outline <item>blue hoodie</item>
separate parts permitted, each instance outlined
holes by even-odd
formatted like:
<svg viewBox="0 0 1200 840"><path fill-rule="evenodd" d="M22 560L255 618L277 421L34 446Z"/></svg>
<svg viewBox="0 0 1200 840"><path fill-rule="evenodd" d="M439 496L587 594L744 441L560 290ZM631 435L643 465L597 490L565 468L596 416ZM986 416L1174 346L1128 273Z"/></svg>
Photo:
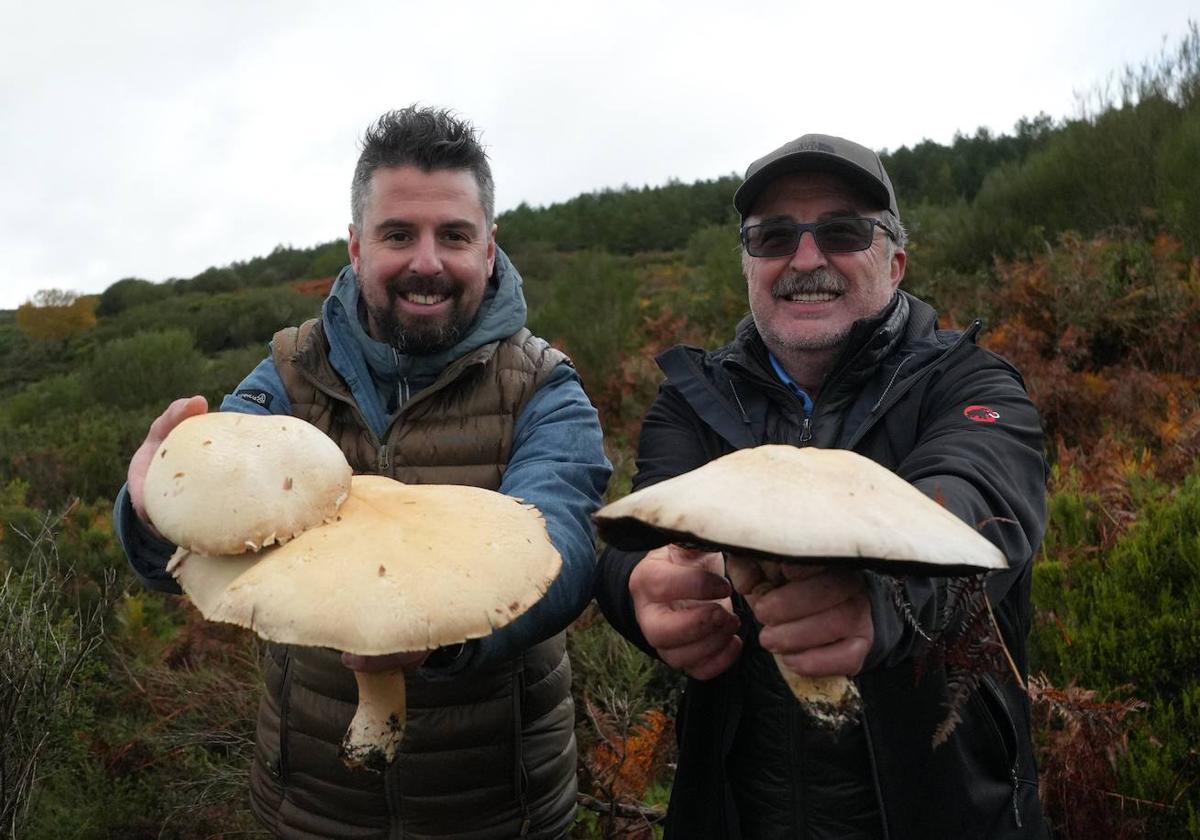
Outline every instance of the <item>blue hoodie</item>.
<svg viewBox="0 0 1200 840"><path fill-rule="evenodd" d="M526 404L514 426L512 452L499 491L535 505L544 516L548 532L563 561L562 571L543 598L526 613L486 638L466 645L450 666L436 670L441 674L454 674L478 664L512 656L565 628L590 601L595 570L594 538L589 516L599 507L612 468L604 453L598 417L572 366L559 365ZM367 335L360 310L358 280L349 266L342 270L323 306L322 319L330 344L330 362L347 384L368 424L379 438L384 437L393 415L409 398L431 383L448 364L488 343L506 338L524 326L527 310L522 291L522 278L498 247L494 271L474 322L457 346L434 355L405 355ZM136 575L148 587L177 594L181 590L164 568L175 546L156 538L137 518L125 486L114 503L115 530ZM290 402L270 353L222 402L221 410L257 414L290 414Z"/></svg>

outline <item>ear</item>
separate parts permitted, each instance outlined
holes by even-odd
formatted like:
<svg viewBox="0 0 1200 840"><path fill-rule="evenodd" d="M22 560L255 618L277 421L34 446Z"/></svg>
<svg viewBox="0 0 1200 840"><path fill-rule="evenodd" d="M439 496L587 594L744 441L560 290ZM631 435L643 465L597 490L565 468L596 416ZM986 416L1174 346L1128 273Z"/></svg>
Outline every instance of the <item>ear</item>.
<svg viewBox="0 0 1200 840"><path fill-rule="evenodd" d="M890 267L890 281L893 291L899 286L903 278L906 267L906 252L898 248L892 256Z"/></svg>
<svg viewBox="0 0 1200 840"><path fill-rule="evenodd" d="M359 272L360 250L361 244L354 225L350 224L348 227L348 252L352 268L357 276Z"/></svg>
<svg viewBox="0 0 1200 840"><path fill-rule="evenodd" d="M490 278L494 271L494 267L496 251L496 239L497 225L493 224L488 234L486 253L488 276Z"/></svg>

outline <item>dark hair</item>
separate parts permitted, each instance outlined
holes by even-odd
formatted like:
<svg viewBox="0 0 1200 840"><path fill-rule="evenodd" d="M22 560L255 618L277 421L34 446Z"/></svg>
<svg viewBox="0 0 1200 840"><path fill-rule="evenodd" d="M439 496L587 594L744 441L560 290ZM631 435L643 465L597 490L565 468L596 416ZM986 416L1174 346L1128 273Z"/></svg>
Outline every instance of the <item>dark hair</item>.
<svg viewBox="0 0 1200 840"><path fill-rule="evenodd" d="M363 137L362 150L356 166L351 188L352 218L356 228L360 228L373 174L380 167L416 166L424 172L449 169L470 169L477 183L486 221L490 227L494 217L494 183L486 153L478 141L476 129L467 121L456 117L447 109L413 106L387 112L368 128Z"/></svg>

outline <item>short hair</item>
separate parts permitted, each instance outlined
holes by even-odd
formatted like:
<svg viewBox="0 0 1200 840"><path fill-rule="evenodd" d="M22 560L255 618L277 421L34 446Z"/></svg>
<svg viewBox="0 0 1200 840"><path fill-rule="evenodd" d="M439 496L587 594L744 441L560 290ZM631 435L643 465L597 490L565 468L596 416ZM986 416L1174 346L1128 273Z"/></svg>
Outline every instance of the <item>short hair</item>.
<svg viewBox="0 0 1200 840"><path fill-rule="evenodd" d="M356 228L360 229L373 175L379 167L415 166L426 173L438 170L466 169L471 171L477 183L486 223L490 226L494 218L494 182L486 153L477 138L477 131L468 121L458 118L450 110L412 105L404 109L388 111L378 118L365 132L351 187L352 218Z"/></svg>
<svg viewBox="0 0 1200 840"><path fill-rule="evenodd" d="M891 236L887 239L893 246L894 250L904 250L908 243L908 232L905 226L897 214L885 209L882 213L882 219L889 227L894 236L894 241Z"/></svg>

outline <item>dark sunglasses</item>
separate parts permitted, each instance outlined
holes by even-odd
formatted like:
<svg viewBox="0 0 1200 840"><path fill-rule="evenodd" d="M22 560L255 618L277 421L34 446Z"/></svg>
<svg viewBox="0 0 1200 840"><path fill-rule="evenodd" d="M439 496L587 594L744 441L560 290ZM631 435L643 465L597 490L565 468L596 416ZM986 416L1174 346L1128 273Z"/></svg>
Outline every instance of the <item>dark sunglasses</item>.
<svg viewBox="0 0 1200 840"><path fill-rule="evenodd" d="M786 221L775 221L743 227L741 231L742 244L750 256L769 258L791 256L798 248L803 234L807 231L811 232L818 248L827 253L845 253L861 251L869 248L873 240L874 228L878 226L895 241L896 236L882 221L873 218L847 217L812 223L797 223Z"/></svg>

